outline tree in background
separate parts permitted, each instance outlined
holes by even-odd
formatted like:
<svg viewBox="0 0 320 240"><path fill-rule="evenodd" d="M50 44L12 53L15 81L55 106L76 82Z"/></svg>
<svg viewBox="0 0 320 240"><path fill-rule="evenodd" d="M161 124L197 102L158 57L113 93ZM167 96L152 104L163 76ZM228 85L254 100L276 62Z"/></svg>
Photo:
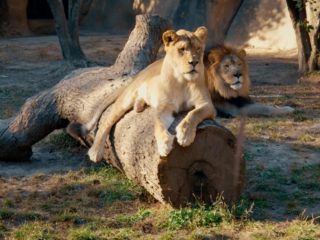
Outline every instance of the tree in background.
<svg viewBox="0 0 320 240"><path fill-rule="evenodd" d="M171 21L175 29L181 29L179 28L187 29L191 31L195 30L199 25L206 25L209 34L207 42L207 48L222 44L227 36L228 31L244 0L211 0L209 1L199 0L133 0L133 9L140 13L150 13L157 14Z"/></svg>
<svg viewBox="0 0 320 240"><path fill-rule="evenodd" d="M298 51L299 71L303 73L320 70L320 4L319 0L286 0L296 35L297 41Z"/></svg>
<svg viewBox="0 0 320 240"><path fill-rule="evenodd" d="M87 13L93 0L69 0L68 3L68 18L67 18L62 0L47 0L51 10L54 18L56 31L58 36L64 59L76 67L88 67L94 64L88 60L82 50L79 41L79 22L81 18L81 15Z"/></svg>
<svg viewBox="0 0 320 240"><path fill-rule="evenodd" d="M27 9L28 0L0 0L0 36L10 36L31 35L28 24L27 19L27 13L26 9Z"/></svg>

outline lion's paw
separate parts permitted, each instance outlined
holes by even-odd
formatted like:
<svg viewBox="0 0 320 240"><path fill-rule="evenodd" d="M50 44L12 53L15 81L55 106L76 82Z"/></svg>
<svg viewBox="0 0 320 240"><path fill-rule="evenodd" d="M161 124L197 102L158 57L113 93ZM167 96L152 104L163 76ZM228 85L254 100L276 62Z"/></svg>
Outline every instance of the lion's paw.
<svg viewBox="0 0 320 240"><path fill-rule="evenodd" d="M181 122L176 128L176 135L178 144L184 147L189 146L194 141L196 134L195 130L191 128L188 124Z"/></svg>
<svg viewBox="0 0 320 240"><path fill-rule="evenodd" d="M174 136L170 134L169 133L166 139L159 139L157 142L158 152L161 157L165 157L168 156L172 149L173 145Z"/></svg>
<svg viewBox="0 0 320 240"><path fill-rule="evenodd" d="M95 162L96 163L101 161L103 157L103 151L100 149L98 149L98 150L93 147L91 147L88 152L89 153L87 153L91 161Z"/></svg>

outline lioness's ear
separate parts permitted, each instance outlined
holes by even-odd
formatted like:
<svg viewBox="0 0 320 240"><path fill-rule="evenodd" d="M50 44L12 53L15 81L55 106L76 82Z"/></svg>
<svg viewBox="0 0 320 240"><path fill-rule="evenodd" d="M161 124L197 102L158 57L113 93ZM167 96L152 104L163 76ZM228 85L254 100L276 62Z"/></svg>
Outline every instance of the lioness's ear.
<svg viewBox="0 0 320 240"><path fill-rule="evenodd" d="M241 58L245 58L246 57L246 53L245 49L241 49L238 53Z"/></svg>
<svg viewBox="0 0 320 240"><path fill-rule="evenodd" d="M208 32L207 28L203 26L199 27L198 27L196 31L193 33L203 42L205 42L207 38Z"/></svg>
<svg viewBox="0 0 320 240"><path fill-rule="evenodd" d="M166 47L170 45L169 44L177 41L178 37L178 36L174 30L167 30L167 31L163 33L162 38L163 42Z"/></svg>

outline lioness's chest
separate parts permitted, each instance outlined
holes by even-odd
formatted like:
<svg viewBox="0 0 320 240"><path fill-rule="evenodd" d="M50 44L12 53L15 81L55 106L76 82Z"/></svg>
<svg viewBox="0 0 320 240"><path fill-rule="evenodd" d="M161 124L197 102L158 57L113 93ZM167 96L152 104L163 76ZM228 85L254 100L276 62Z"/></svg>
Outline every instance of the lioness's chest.
<svg viewBox="0 0 320 240"><path fill-rule="evenodd" d="M148 105L156 109L162 108L168 105L173 112L179 112L188 110L194 107L194 102L192 94L188 88L184 87L184 88L180 87L164 88L161 86L155 86L149 89L147 85L142 85L139 89L138 97L143 99Z"/></svg>

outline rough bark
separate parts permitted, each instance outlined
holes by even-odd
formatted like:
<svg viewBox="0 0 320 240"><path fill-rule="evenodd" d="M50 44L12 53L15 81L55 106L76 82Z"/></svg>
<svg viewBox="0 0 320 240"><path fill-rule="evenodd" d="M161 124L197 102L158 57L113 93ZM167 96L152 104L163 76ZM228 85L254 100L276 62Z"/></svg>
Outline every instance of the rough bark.
<svg viewBox="0 0 320 240"><path fill-rule="evenodd" d="M47 0L51 10L54 18L56 31L58 36L62 52L64 59L71 63L77 67L87 67L93 64L88 60L86 58L81 48L79 41L79 27L80 15L82 10L82 6L83 0L69 0L68 21L66 17L62 0ZM91 2L86 0L85 4L85 8L89 8Z"/></svg>
<svg viewBox="0 0 320 240"><path fill-rule="evenodd" d="M310 58L308 63L309 67L310 70L313 71L320 70L320 2L317 3L313 2L312 4L308 3L307 6L310 23L313 28L310 32L309 35L310 35L311 53Z"/></svg>
<svg viewBox="0 0 320 240"><path fill-rule="evenodd" d="M297 7L297 1L291 0L286 0L293 25L296 34L296 38L298 50L298 55L299 71L302 73L306 73L312 71L319 70L320 68L319 56L320 50L320 36L319 32L320 24L320 8L316 12L317 14L313 13L316 11L311 10L309 3L307 6L305 0L301 0L301 7ZM310 30L309 27L310 21L314 29L315 30ZM309 13L307 16L307 9ZM320 7L318 3L318 9Z"/></svg>
<svg viewBox="0 0 320 240"><path fill-rule="evenodd" d="M160 158L156 150L151 109L147 109L139 114L132 112L128 113L116 126L114 131L111 135L111 145L106 145L104 158L124 173L129 178L144 186L155 198L162 202L169 203L175 206L183 205L196 197L208 202L214 200L217 194L223 192L226 200L235 200L240 194L243 184L244 174L243 176L244 163L242 158L235 158L235 138L229 131L213 122L204 123L199 128L195 142L189 148L182 148L176 144L168 158ZM81 69L73 72L62 81L54 87L28 100L14 119L6 121L0 121L0 160L28 160L32 153L32 145L54 130L65 127L69 124L75 122L80 124L87 123L91 118L96 108L109 94L129 80L131 75L139 71L155 59L160 46L162 33L168 26L167 22L158 17L142 16L137 16L137 23L126 45L113 66L106 68L100 67ZM92 131L88 136L87 142L91 142L94 134ZM108 109L103 115L100 122L104 120L108 113Z"/></svg>

